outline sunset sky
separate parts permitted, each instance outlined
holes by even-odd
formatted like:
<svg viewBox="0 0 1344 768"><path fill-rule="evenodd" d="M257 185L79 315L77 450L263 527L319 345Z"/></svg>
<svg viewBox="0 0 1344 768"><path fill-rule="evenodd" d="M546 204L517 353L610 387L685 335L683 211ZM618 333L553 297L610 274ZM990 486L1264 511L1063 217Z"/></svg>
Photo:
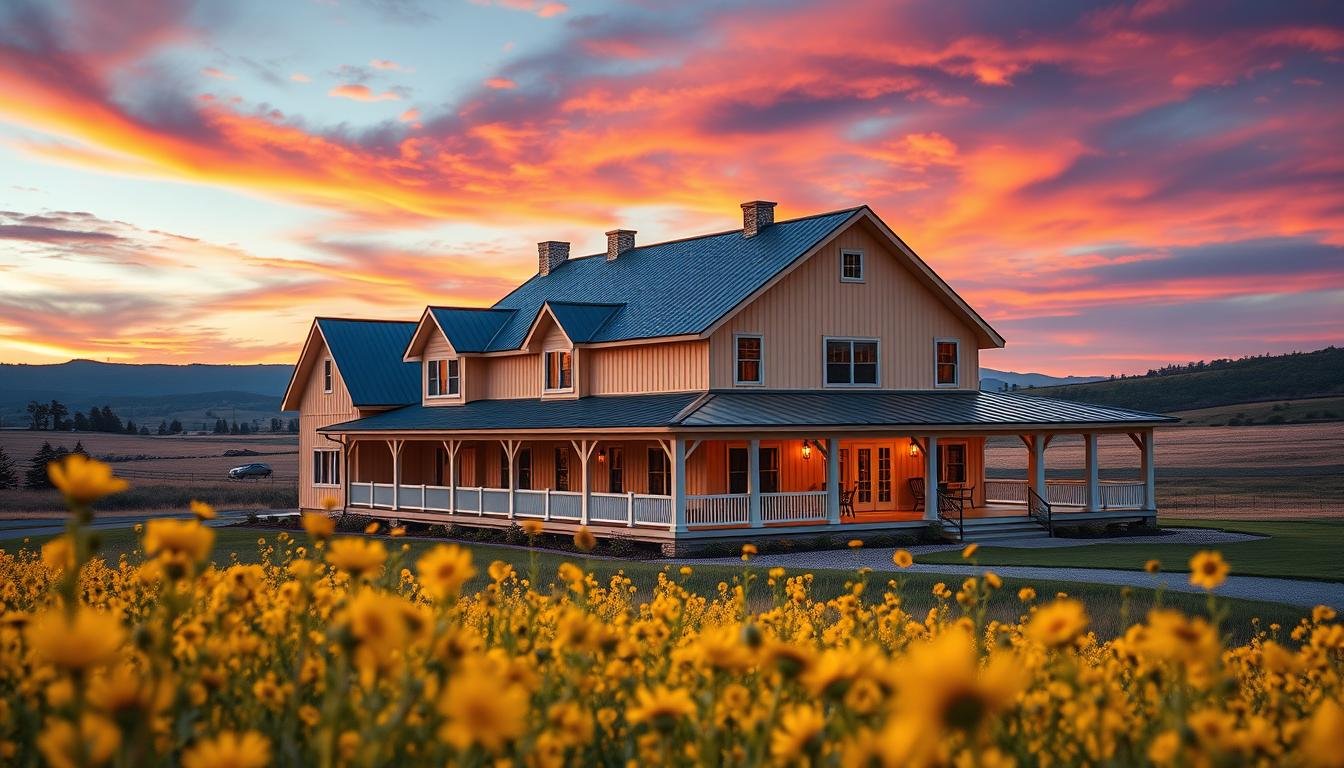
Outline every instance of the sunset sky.
<svg viewBox="0 0 1344 768"><path fill-rule="evenodd" d="M313 314L414 319L425 304L488 305L535 271L537 240L571 240L578 255L605 250L604 230L634 228L641 243L740 226L740 201L777 200L779 219L868 203L1008 339L1008 348L981 355L986 367L1058 374L1131 373L1168 362L1308 349L1344 342L1344 4L1336 2L916 2L583 2L579 0L71 0L65 3L0 0L0 362L58 362L74 357L130 362L292 362Z"/></svg>

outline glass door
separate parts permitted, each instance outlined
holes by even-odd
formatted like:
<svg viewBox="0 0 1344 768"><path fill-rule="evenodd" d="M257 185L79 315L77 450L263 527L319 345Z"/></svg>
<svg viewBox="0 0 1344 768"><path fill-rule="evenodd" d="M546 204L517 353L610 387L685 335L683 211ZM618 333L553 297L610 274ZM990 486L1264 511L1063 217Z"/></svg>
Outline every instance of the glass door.
<svg viewBox="0 0 1344 768"><path fill-rule="evenodd" d="M855 446L855 488L854 505L856 511L870 511L875 509L873 486L873 462L874 448L870 446Z"/></svg>

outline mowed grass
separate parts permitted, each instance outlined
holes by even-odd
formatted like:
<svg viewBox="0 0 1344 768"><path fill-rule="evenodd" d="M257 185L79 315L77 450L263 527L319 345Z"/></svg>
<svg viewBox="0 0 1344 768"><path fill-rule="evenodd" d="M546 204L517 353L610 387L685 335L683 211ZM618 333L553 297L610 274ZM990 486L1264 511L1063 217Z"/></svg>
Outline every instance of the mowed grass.
<svg viewBox="0 0 1344 768"><path fill-rule="evenodd" d="M1034 549L981 546L975 556L980 563L992 565L1140 569L1148 559L1158 559L1166 571L1187 572L1189 559L1200 549L1218 549L1230 564L1233 574L1261 576L1344 581L1344 520L1268 521L1219 521L1163 520L1162 525L1169 528L1188 527L1216 528L1265 536L1269 538L1207 546L1160 543L1163 537L1157 536L1120 544L1100 544ZM958 552L928 554L920 558L925 563L960 563Z"/></svg>
<svg viewBox="0 0 1344 768"><path fill-rule="evenodd" d="M605 583L618 572L629 576L637 590L636 599L647 599L663 570L699 595L714 596L721 585L744 573L741 567L717 565L693 566L690 577L680 576L678 564L651 561L592 558L549 550L458 542L472 551L479 574L466 586L469 592L488 584L487 565L496 560L507 562L524 578L531 573L534 561L539 584L553 583L559 564L570 561L585 567ZM1132 622L1141 619L1154 604L1154 591L1134 588L1126 598L1124 588L1064 581L1003 579L1004 585L991 610L991 618L1014 622L1026 609L1016 596L1021 587L1032 586L1043 602L1062 592L1086 603L1095 629L1102 638L1111 638ZM1289 628L1307 613L1306 609L1275 603L1245 600L1219 599L1229 612L1224 629L1240 643L1254 635L1253 619L1260 619L1262 627L1275 622ZM933 585L944 582L955 590L963 577L883 572L871 574L868 598L881 594L890 578L903 579L904 609L919 620L938 603L932 596ZM277 531L253 528L225 527L217 529L213 560L218 565L259 562L261 546L275 546ZM807 572L814 575L813 590L818 597L829 598L843 594L856 575L853 571L818 569L788 571L792 575ZM101 555L114 563L123 553L135 559L139 537L130 529L100 531ZM1201 595L1168 592L1161 596L1161 604L1195 614L1207 614L1207 600ZM441 541L407 538L387 541L390 549L404 543L409 547L403 564L413 569L417 557ZM770 601L765 568L751 568L758 579L752 591L752 607L758 610L768 608ZM301 531L286 532L302 542L305 535ZM22 544L10 541L3 549L17 550ZM930 556L922 556L920 562L931 562Z"/></svg>

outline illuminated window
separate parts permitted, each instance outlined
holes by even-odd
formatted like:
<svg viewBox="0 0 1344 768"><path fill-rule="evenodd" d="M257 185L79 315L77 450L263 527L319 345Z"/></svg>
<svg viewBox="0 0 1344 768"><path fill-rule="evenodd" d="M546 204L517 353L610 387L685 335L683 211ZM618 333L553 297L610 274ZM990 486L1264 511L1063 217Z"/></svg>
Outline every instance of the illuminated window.
<svg viewBox="0 0 1344 768"><path fill-rule="evenodd" d="M572 370L572 353L568 350L554 350L545 352L545 391L568 391L573 389Z"/></svg>
<svg viewBox="0 0 1344 768"><path fill-rule="evenodd" d="M955 386L959 385L958 376L958 349L959 345L956 340L936 340L935 348L936 386Z"/></svg>
<svg viewBox="0 0 1344 768"><path fill-rule="evenodd" d="M735 336L735 383L739 385L758 385L763 383L763 337L758 335L744 335Z"/></svg>

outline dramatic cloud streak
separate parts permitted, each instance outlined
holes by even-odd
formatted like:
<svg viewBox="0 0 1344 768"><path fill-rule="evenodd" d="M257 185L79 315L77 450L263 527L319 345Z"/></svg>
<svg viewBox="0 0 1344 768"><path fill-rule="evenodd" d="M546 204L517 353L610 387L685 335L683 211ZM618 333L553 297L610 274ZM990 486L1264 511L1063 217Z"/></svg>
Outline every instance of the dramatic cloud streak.
<svg viewBox="0 0 1344 768"><path fill-rule="evenodd" d="M179 46L207 38L186 3L144 0L119 15L107 39L88 32L96 4L62 15L23 5L0 18L0 118L29 132L12 143L27 156L92 170L233 189L324 212L345 236L289 231L286 258L247 258L273 280L201 299L214 311L283 309L288 281L317 286L310 306L360 284L386 287L383 306L409 316L421 301L481 303L494 299L530 266L529 243L564 228L603 229L644 212L668 236L722 226L742 198L779 198L785 216L868 202L1009 336L1010 349L989 364L1081 373L1132 369L1171 359L1246 353L1339 341L1344 302L1344 167L1340 69L1344 64L1344 18L1317 3L1234 4L1218 13L1181 1L1021 7L985 2L953 10L931 1L763 4L730 9L707 3L660 12L621 7L603 15L575 16L562 4L519 0L482 3L558 19L544 41L471 79L476 89L423 101L388 78L414 71L416 96L434 92L430 65L403 56L332 70L323 88L332 97L363 102L412 101L362 126L302 117L304 112L217 94L211 84L247 93L245 80L218 81L225 69L198 66L196 82L163 78L153 99L128 75ZM89 228L58 229L15 219L0 234L75 252ZM488 231L480 250L436 242L434 251L413 251L405 241L444 225ZM407 20L429 25L435 17L411 2L381 2L385 53ZM1188 340L1123 333L1154 316L1181 317ZM1314 316L1302 316L1291 297L1308 297Z"/></svg>

